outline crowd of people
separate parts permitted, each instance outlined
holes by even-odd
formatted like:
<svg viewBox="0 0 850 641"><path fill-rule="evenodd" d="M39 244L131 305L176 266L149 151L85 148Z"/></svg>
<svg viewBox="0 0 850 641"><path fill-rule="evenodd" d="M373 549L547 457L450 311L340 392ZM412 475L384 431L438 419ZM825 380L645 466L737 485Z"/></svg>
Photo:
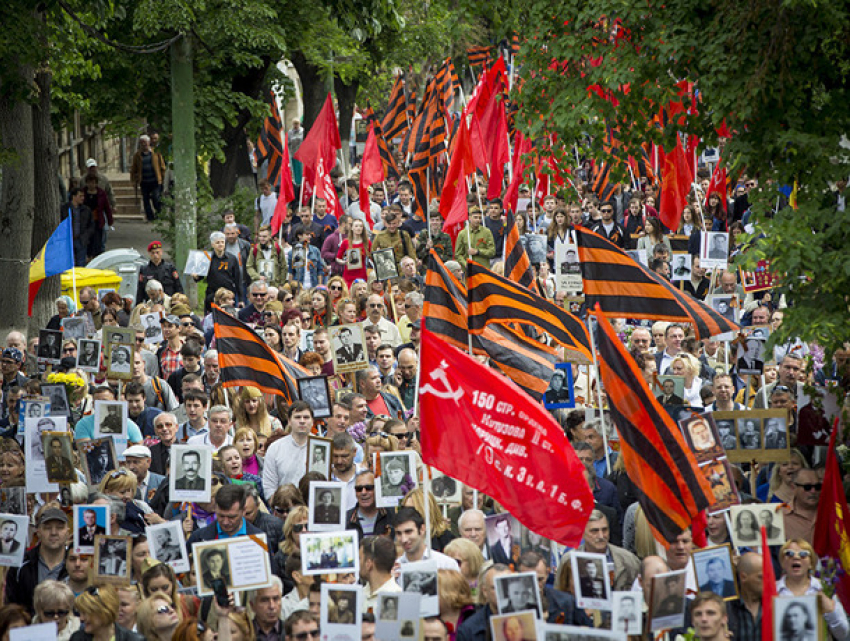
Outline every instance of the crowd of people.
<svg viewBox="0 0 850 641"><path fill-rule="evenodd" d="M416 388L426 269L432 248L462 283L468 259L501 272L507 227L503 201L483 198L486 182L481 176L470 196L468 225L453 247L436 206L417 207L410 182L391 180L371 186L368 214L362 213L357 180L353 176L339 185L343 215L337 220L323 199L290 209L279 234L272 236L270 224L278 195L263 181L253 212L224 212L221 230L210 234L209 266L202 314L192 308L177 267L163 258L162 242L151 242L134 299L83 287L77 299L61 296L47 328L60 329L63 319L83 315L105 351L111 328L131 328L135 334L129 380L112 379L104 353L95 368L81 368L80 340L63 339L58 363L39 362L39 337L10 332L2 352L0 491L7 511L16 488L27 488L27 468L35 463L24 443L27 421L20 409L40 400L50 373L69 373L77 382L68 392L67 428L73 433L73 481L57 492L24 492L29 528L22 564L5 569L5 605L0 610L0 633L35 622L55 621L61 638L130 641L137 639L305 640L318 638L324 584L360 585L364 604L361 639L374 639L379 595L402 592L399 571L403 564L432 559L438 566L439 613L419 622L427 641L491 639L490 617L502 612L496 579L520 572L535 573L542 621L602 629L613 627L609 610L579 607L576 596L588 590L573 582L571 553L604 554L613 591L634 593L631 603L650 607L649 583L655 575L687 569L689 607L670 639L692 626L698 639L760 639L763 554L775 565L780 596L816 595L833 639L850 639L850 627L843 605L815 575L820 565L812 546L830 426L823 414L804 415L799 405L811 386L843 396L850 383L850 349L839 350L827 362L820 346L792 339L764 355L759 374L742 374L735 336L697 340L689 325L620 319L615 326L663 406L709 413L779 409L784 420L765 428L756 447L747 447L747 420L718 423L721 449L788 450L788 459L729 465L736 504L778 504L785 541L761 550L753 523L731 520L728 510L709 511L703 531L686 530L667 546L655 542L639 503L641 489L627 473L608 422L585 410L595 399L593 369L572 365L578 409L552 409L581 461L596 504L575 552L523 530L518 538L499 517L490 536L489 521L506 513L486 488L461 487L453 505L449 481L411 488L399 473L399 507L380 507L376 488L396 464L379 465L383 453L410 452L423 482ZM645 253L648 268L669 278L677 247L688 261L690 278L678 284L694 298L732 297L742 326L776 330L791 299L776 290L745 292L733 264L711 270L700 267L700 234L729 231L724 257L748 250L737 238L751 224L747 193L758 184L744 176L726 205L695 188L679 229L667 230L657 217L655 185L618 187L612 199L601 203L580 180L572 197L550 194L535 202L523 187L516 219L521 243L528 251L540 291L557 304L585 311L558 283L556 259L574 227L590 228L625 249ZM240 603L197 594L198 572L205 585L215 582L221 567L209 561L180 573L150 555L149 527L177 520L193 555L192 543L265 533L272 576L269 587L248 591ZM212 316L212 303L252 327L272 351L327 379L328 407L263 393L257 386L223 387ZM110 505L106 534L129 536L133 545L127 583L95 581L94 556L74 547L75 505ZM359 572L305 573L301 541L315 515L358 533ZM82 262L105 248L110 196L98 180L96 161L85 178L88 191L71 191L68 212L97 211L75 226L75 253ZM204 502L179 501L170 496L171 450L182 443L213 451L211 496ZM114 458L95 436L95 408L99 400L126 403L125 446ZM734 562L734 584L696 581L693 554L702 548L728 545ZM160 170L148 138L134 167L151 219L159 209ZM311 436L331 441L329 475L315 471L307 456ZM328 481L344 484L344 515L330 492L311 494L310 485ZM361 326L364 343L335 342L339 326ZM363 358L365 365L354 373L339 373L335 367ZM190 474L176 480L178 490L195 490ZM517 625L505 623L498 638L514 639ZM681 389L658 382L666 375L681 379ZM695 448L715 437L693 431ZM395 272L389 280L379 280L375 270ZM183 472L198 467L183 454ZM159 327L143 326L154 314Z"/></svg>

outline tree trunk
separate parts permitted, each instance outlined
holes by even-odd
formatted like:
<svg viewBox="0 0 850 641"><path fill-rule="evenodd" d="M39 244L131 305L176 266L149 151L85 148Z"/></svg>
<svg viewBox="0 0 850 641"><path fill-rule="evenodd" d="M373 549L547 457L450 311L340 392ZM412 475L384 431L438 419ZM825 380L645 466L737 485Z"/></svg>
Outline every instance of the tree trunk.
<svg viewBox="0 0 850 641"><path fill-rule="evenodd" d="M2 188L0 192L0 255L3 277L0 281L0 335L5 336L10 331L15 330L25 332L27 327L28 274L29 270L31 238L35 206L35 194L33 146L33 121L32 106L13 93L0 86L0 147L16 151L16 157L2 167ZM32 68L24 67L19 70L24 81L31 78Z"/></svg>
<svg viewBox="0 0 850 641"><path fill-rule="evenodd" d="M39 90L39 101L32 108L33 154L35 160L34 169L34 185L48 188L35 188L34 193L35 214L30 246L30 256L36 256L58 225L59 221L59 210L64 197L59 186L58 169L58 152L51 117L51 105L52 75L49 70L43 70L36 73L35 80ZM47 278L40 290L33 307L33 315L30 320L30 336L35 336L39 328L45 327L49 319L55 312L54 301L60 294L60 275Z"/></svg>
<svg viewBox="0 0 850 641"><path fill-rule="evenodd" d="M302 98L304 112L302 126L308 132L323 107L327 94L325 79L318 68L308 63L301 51L294 51L290 58L300 78L302 86Z"/></svg>
<svg viewBox="0 0 850 641"><path fill-rule="evenodd" d="M335 78L334 85L338 104L340 137L341 141L343 158L344 163L341 169L347 176L349 173L349 155L351 134L356 95L360 85L359 81L355 80L350 84L344 84L339 78Z"/></svg>

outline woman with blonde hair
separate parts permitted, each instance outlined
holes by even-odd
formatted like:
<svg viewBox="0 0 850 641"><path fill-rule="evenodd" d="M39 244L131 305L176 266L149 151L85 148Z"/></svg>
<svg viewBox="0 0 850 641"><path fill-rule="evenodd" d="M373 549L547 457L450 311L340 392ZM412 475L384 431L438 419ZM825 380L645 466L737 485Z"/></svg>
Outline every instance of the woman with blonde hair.
<svg viewBox="0 0 850 641"><path fill-rule="evenodd" d="M309 509L304 505L295 505L290 509L283 526L283 537L279 545L279 549L275 552L274 558L276 565L279 570L278 575L284 585L284 593L288 593L295 587L291 577L286 575L284 569L288 558L293 555L301 553L300 541L301 533L306 532L309 519Z"/></svg>
<svg viewBox="0 0 850 641"><path fill-rule="evenodd" d="M164 593L156 593L142 601L138 607L137 614L137 626L139 631L145 639L157 641L171 641L173 635L181 621L180 609L175 606L170 596Z"/></svg>
<svg viewBox="0 0 850 641"><path fill-rule="evenodd" d="M57 641L67 641L80 627L80 620L73 612L75 595L68 585L54 580L45 580L37 585L33 597L34 608L36 613L33 624L55 621L57 626Z"/></svg>
<svg viewBox="0 0 850 641"><path fill-rule="evenodd" d="M141 534L145 532L146 524L145 515L152 513L150 506L143 501L134 499L138 486L137 476L126 468L122 467L107 474L101 481L98 487L100 493L123 502L125 509L125 514L123 519L119 521L120 526L133 534Z"/></svg>
<svg viewBox="0 0 850 641"><path fill-rule="evenodd" d="M692 407L703 407L703 402L700 393L703 383L702 379L699 377L700 369L700 362L693 356L685 352L680 352L671 362L668 372L671 374L684 377L684 394L685 404Z"/></svg>
<svg viewBox="0 0 850 641"><path fill-rule="evenodd" d="M455 629L475 612L474 600L469 583L464 575L453 570L438 569L438 595L440 618Z"/></svg>
<svg viewBox="0 0 850 641"><path fill-rule="evenodd" d="M186 595L179 595L178 590L178 581L172 568L166 564L148 557L142 564L142 571L141 588L143 597L147 598L160 594L167 596L172 604L177 604L181 619L195 614L199 605L199 598Z"/></svg>
<svg viewBox="0 0 850 641"><path fill-rule="evenodd" d="M259 448L259 435L250 427L237 428L234 434L233 443L242 458L242 466L245 473L262 476L264 461L263 457L258 454Z"/></svg>
<svg viewBox="0 0 850 641"><path fill-rule="evenodd" d="M327 290L329 294L330 302L332 309L336 310L338 302L348 296L348 287L343 277L339 275L334 275L327 282Z"/></svg>
<svg viewBox="0 0 850 641"><path fill-rule="evenodd" d="M71 641L144 641L145 637L125 629L117 624L117 618L119 606L119 599L115 589L109 586L97 586L91 585L75 599L75 608L79 614L81 628L71 636Z"/></svg>
<svg viewBox="0 0 850 641"><path fill-rule="evenodd" d="M443 553L452 558L458 563L461 573L468 583L470 588L473 592L477 592L477 581L478 575L485 562L483 555L477 545L470 540L465 538L455 538L447 544L443 550Z"/></svg>
<svg viewBox="0 0 850 641"><path fill-rule="evenodd" d="M235 425L236 429L247 427L262 435L267 436L278 430L283 429L279 420L269 414L262 392L258 388L251 386L244 386L239 394L234 410Z"/></svg>
<svg viewBox="0 0 850 641"><path fill-rule="evenodd" d="M439 552L443 552L444 547L457 537L450 530L450 523L443 516L440 507L432 493L428 492L428 500L430 515L430 526L431 548ZM414 508L418 512L425 518L425 509L423 497L423 490L420 488L416 488L407 493L402 500L402 506Z"/></svg>
<svg viewBox="0 0 850 641"><path fill-rule="evenodd" d="M800 469L811 467L799 449L791 448L790 452L791 458L787 461L773 464L770 476L769 482L758 487L756 491L757 497L763 502L776 502L791 504L796 493L795 476Z"/></svg>

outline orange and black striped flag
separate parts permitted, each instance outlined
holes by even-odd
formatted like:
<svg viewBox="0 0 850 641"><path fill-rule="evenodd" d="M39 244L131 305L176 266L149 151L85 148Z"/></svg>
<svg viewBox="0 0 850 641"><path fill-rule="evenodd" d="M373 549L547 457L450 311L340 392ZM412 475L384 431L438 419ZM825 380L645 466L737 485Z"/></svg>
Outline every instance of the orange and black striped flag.
<svg viewBox="0 0 850 641"><path fill-rule="evenodd" d="M470 67L478 74L485 66L491 54L491 46L475 46L467 48L467 54Z"/></svg>
<svg viewBox="0 0 850 641"><path fill-rule="evenodd" d="M436 86L437 90L440 95L445 106L448 111L454 111L457 99L456 94L457 88L459 84L458 77L454 66L451 57L447 57L436 76Z"/></svg>
<svg viewBox="0 0 850 641"><path fill-rule="evenodd" d="M467 264L468 309L468 321L469 331L474 334L481 333L490 323L530 325L547 334L566 349L582 356L588 363L593 361L587 329L580 319L526 288L499 275L470 260Z"/></svg>
<svg viewBox="0 0 850 641"><path fill-rule="evenodd" d="M528 254L520 241L520 236L513 210L508 208L504 240L504 271L506 278L537 293L537 288Z"/></svg>
<svg viewBox="0 0 850 641"><path fill-rule="evenodd" d="M447 342L467 352L470 339L474 353L488 356L492 364L538 401L542 398L553 375L556 358L554 350L506 326L489 327L479 335L469 336L467 325L466 289L448 270L433 250L426 275L425 299L423 315L426 328Z"/></svg>
<svg viewBox="0 0 850 641"><path fill-rule="evenodd" d="M590 308L598 303L608 317L649 319L692 324L698 340L729 332L739 331L740 327L727 319L706 304L687 295L661 276L649 270L628 256L623 250L594 232L576 227L575 232L582 272L586 305Z"/></svg>
<svg viewBox="0 0 850 641"><path fill-rule="evenodd" d="M613 179L611 175L611 166L608 162L600 161L596 165L591 178L591 190L598 198L601 204L608 201L615 195L617 184Z"/></svg>
<svg viewBox="0 0 850 641"><path fill-rule="evenodd" d="M367 113L367 121L374 124L376 140L385 175L396 179L400 178L400 174L397 165L395 157L390 151L380 123L370 106Z"/></svg>
<svg viewBox="0 0 850 641"><path fill-rule="evenodd" d="M279 185L283 158L282 130L282 123L274 92L270 92L269 104L270 114L265 118L262 130L257 142L256 148L257 164L259 165L268 160L266 180L273 185Z"/></svg>
<svg viewBox="0 0 850 641"><path fill-rule="evenodd" d="M213 305L213 318L220 371L220 379L224 387L243 386L253 386L268 394L282 395L288 404L298 399L297 380L310 376L309 371L293 361L273 351L254 330L236 318L229 315L217 306Z"/></svg>
<svg viewBox="0 0 850 641"><path fill-rule="evenodd" d="M396 77L385 114L381 124L382 129L387 139L391 140L398 137L403 137L406 133L409 126L403 76L401 74Z"/></svg>
<svg viewBox="0 0 850 641"><path fill-rule="evenodd" d="M687 445L680 429L655 398L632 357L627 352L608 321L596 305L597 326L596 339L600 376L609 401L611 418L616 426L620 437L620 452L629 476L640 490L638 500L656 539L660 541L672 542L692 521L697 514L714 503L713 493L706 478L700 471L694 455Z"/></svg>

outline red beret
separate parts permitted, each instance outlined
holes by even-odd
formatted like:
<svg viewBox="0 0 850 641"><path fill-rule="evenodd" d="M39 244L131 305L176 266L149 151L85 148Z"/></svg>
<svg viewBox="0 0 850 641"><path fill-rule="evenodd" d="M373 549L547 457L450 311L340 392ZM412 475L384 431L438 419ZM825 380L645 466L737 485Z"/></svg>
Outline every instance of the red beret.
<svg viewBox="0 0 850 641"><path fill-rule="evenodd" d="M162 248L162 242L160 241L153 241L148 245L147 250L149 252L155 249L158 249Z"/></svg>

